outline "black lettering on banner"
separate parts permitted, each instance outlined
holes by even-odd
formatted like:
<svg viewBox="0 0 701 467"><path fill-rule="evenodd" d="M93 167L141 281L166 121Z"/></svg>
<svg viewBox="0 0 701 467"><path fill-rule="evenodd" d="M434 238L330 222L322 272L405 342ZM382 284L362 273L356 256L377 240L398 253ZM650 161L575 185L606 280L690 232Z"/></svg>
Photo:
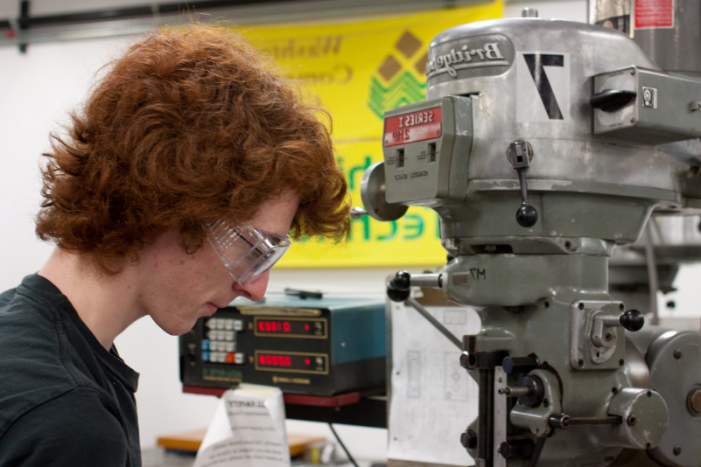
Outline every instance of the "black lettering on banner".
<svg viewBox="0 0 701 467"><path fill-rule="evenodd" d="M523 54L523 55L531 74L546 111L550 119L555 119L562 120L564 119L558 104L553 90L545 72L543 67L550 66L564 67L564 55L548 54Z"/></svg>

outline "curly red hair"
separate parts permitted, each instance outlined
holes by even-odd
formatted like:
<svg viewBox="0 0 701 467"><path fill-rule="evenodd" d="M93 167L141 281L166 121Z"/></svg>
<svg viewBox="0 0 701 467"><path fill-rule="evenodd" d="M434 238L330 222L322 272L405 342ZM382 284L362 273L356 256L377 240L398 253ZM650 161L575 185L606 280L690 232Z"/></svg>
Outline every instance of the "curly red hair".
<svg viewBox="0 0 701 467"><path fill-rule="evenodd" d="M118 273L126 259L136 260L141 249L167 231L180 230L185 250L192 253L203 245L204 225L219 218L242 223L252 218L263 203L291 190L300 196L300 204L292 225L294 236L315 235L337 238L347 236L349 225L346 181L335 163L329 130L318 118L320 110L302 103L297 85L275 72L271 62L237 33L225 28L199 26L154 34L130 47L124 56L112 63L109 72L99 81L81 112L72 114L67 137L52 136L52 151L43 155L50 159L43 171L42 208L38 214L36 232L41 239L54 241L63 250L89 255L104 272Z"/></svg>

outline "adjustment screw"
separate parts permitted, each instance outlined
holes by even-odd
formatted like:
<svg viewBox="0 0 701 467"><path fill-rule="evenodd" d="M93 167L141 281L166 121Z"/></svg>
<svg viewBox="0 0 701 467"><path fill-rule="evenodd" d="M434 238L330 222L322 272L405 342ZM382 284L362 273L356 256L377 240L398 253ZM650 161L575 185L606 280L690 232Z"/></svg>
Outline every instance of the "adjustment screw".
<svg viewBox="0 0 701 467"><path fill-rule="evenodd" d="M682 450L680 446L675 446L673 449L673 454L676 456L680 455L682 451Z"/></svg>
<svg viewBox="0 0 701 467"><path fill-rule="evenodd" d="M633 426L636 424L637 420L635 416L631 415L632 416L629 416L627 420L627 424L632 427Z"/></svg>
<svg viewBox="0 0 701 467"><path fill-rule="evenodd" d="M688 400L688 405L691 409L696 415L701 414L701 388L695 388L689 393Z"/></svg>
<svg viewBox="0 0 701 467"><path fill-rule="evenodd" d="M463 368L467 368L469 365L469 359L467 354L463 353L460 356L460 364Z"/></svg>
<svg viewBox="0 0 701 467"><path fill-rule="evenodd" d="M462 433L460 439L461 443L465 448L470 449L475 449L477 446L477 435L472 429L468 429L466 432Z"/></svg>
<svg viewBox="0 0 701 467"><path fill-rule="evenodd" d="M464 433L461 433L460 441L463 446L463 447L467 448L469 442L469 438L467 434L468 433L462 432Z"/></svg>
<svg viewBox="0 0 701 467"><path fill-rule="evenodd" d="M681 349L676 349L673 354L675 359L680 360L682 356L682 352Z"/></svg>

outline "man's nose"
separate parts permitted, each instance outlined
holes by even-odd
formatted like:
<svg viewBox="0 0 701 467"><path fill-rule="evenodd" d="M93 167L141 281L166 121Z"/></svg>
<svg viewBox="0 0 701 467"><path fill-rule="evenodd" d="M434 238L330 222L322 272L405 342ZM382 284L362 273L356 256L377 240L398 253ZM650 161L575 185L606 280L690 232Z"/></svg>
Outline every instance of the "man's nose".
<svg viewBox="0 0 701 467"><path fill-rule="evenodd" d="M268 271L255 277L246 282L244 286L239 285L238 283L234 282L233 288L238 292L248 299L256 302L262 300L265 294L268 285L269 277L269 271Z"/></svg>

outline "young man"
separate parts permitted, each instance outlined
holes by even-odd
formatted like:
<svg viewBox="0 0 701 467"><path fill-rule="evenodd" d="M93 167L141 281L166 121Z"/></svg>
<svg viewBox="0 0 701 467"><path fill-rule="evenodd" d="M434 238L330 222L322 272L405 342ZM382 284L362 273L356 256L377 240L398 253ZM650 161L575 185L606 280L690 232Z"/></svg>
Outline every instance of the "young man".
<svg viewBox="0 0 701 467"><path fill-rule="evenodd" d="M137 319L147 315L171 335L186 333L200 317L209 316L238 296L260 301L267 286L268 270L290 245L286 234L343 237L349 228L345 180L335 165L329 133L316 116L316 110L301 103L293 85L274 72L272 65L236 33L199 26L150 36L133 46L105 73L80 113L74 114L66 137L56 137L43 174L45 199L37 219L37 236L58 246L39 273L26 277L19 286L0 295L0 466L141 466L134 394L139 376L120 359L113 345L115 337Z"/></svg>

